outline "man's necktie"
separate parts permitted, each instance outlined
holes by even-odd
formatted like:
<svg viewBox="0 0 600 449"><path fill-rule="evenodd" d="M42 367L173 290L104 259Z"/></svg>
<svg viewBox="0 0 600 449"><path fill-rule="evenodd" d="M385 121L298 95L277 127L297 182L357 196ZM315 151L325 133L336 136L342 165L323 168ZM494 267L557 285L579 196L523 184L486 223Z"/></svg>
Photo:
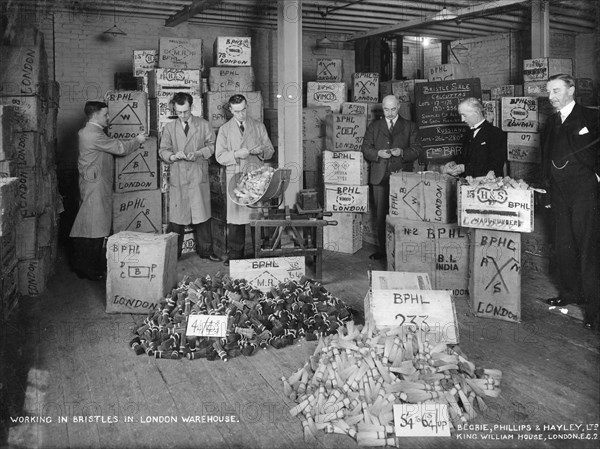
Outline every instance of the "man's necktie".
<svg viewBox="0 0 600 449"><path fill-rule="evenodd" d="M186 120L184 127L184 132L187 137L189 129L189 124Z"/></svg>
<svg viewBox="0 0 600 449"><path fill-rule="evenodd" d="M390 119L388 128L390 132L391 133L392 133L393 127L393 120L391 120Z"/></svg>
<svg viewBox="0 0 600 449"><path fill-rule="evenodd" d="M241 122L239 127L242 134L243 134L245 129L243 123L242 124Z"/></svg>

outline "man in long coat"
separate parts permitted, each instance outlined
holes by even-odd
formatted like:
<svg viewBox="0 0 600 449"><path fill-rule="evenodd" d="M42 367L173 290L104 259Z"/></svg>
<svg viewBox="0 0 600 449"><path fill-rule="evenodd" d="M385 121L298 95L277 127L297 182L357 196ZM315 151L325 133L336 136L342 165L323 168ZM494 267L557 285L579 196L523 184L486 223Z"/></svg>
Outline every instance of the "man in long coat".
<svg viewBox="0 0 600 449"><path fill-rule="evenodd" d="M208 122L202 118L190 115L193 99L189 93L180 92L175 94L173 100L175 112L178 116L177 120L168 123L163 129L160 144L159 153L162 160L171 164L169 176L169 222L168 231L178 233L178 257L181 257L186 224L192 226L196 243L196 251L199 257L213 261L222 260L213 251L210 220L211 214L208 160L214 153L215 137Z"/></svg>
<svg viewBox="0 0 600 449"><path fill-rule="evenodd" d="M128 141L108 137L104 130L108 124L108 105L103 102L91 101L86 103L84 111L88 120L85 127L79 131L79 148L78 167L79 173L80 207L70 233L72 240L72 266L76 274L81 278L100 280L105 278L106 268L106 258L103 252L104 238L110 235L112 228L114 168L114 156L125 156L135 151L147 139L142 133Z"/></svg>
<svg viewBox="0 0 600 449"><path fill-rule="evenodd" d="M226 174L227 186L235 174L253 170L264 165L264 161L270 159L274 153L274 149L263 124L247 116L247 100L243 95L235 94L229 100L229 108L233 116L228 122L221 126L218 133L215 154L216 160L227 167ZM228 196L227 201L228 245L228 259L224 262L227 266L229 259L242 259L245 254L245 237L246 225L253 219L259 218L259 212L251 207L236 205Z"/></svg>

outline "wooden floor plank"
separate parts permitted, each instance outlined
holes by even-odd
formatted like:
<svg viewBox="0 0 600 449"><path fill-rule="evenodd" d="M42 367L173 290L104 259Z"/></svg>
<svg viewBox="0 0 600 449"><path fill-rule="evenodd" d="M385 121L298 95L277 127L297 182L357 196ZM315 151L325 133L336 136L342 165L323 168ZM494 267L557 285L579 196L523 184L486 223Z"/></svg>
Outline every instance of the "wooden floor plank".
<svg viewBox="0 0 600 449"><path fill-rule="evenodd" d="M17 374L22 377L17 388L24 388L28 369L46 370L50 380L40 407L49 410L53 403L81 414L85 405L97 404L111 413L113 409L134 417L134 423L119 423L118 427L68 423L44 425L37 435L43 447L102 447L163 448L203 447L216 448L272 447L305 448L316 446L304 442L300 419L285 415L293 402L283 397L280 378L298 370L314 350L315 342L297 342L288 348L263 350L252 356L234 358L227 362L199 360L161 360L133 354L127 345L132 324L141 322L142 316L105 314L104 285L76 278L63 263L49 284L47 292L38 298L24 298L21 303L26 325L17 329L17 339L25 345L20 357L25 365ZM541 300L556 294L556 289L549 278L538 274L522 278L521 323L511 323L474 316L470 300L456 300L457 318L460 330L460 347L478 367L501 369L504 373L501 397L487 400L489 412L476 418L472 424L505 425L531 425L534 430L517 432L497 430L494 434L534 435L536 425L600 423L600 356L598 335L582 328L575 309L566 316L551 310ZM372 261L368 257L374 249L366 245L353 256L325 251L323 281L326 288L353 308L362 311L364 296L368 288L367 270L385 268L383 261ZM432 439L402 439L401 446L419 448L596 447L596 442L583 442L512 440L481 440L481 432L462 431L450 438ZM178 264L178 275L203 276L229 270L220 263L205 262L193 254L185 256ZM211 411L239 413L242 422L235 424L184 424L180 416ZM323 448L354 447L354 442L347 436L320 433L316 445ZM179 423L163 424L142 423L144 418L177 415ZM476 434L476 440L458 439L458 434ZM258 410L247 405L258 404Z"/></svg>

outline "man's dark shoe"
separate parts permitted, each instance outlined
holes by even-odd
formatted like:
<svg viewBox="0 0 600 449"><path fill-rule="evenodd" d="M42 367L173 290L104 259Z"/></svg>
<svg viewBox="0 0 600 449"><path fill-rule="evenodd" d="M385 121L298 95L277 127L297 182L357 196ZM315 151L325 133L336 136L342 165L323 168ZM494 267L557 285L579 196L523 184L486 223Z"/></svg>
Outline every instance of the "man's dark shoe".
<svg viewBox="0 0 600 449"><path fill-rule="evenodd" d="M555 297L557 298L552 298L548 299L545 301L549 306L562 307L563 307L569 304L575 303L575 301L560 297Z"/></svg>
<svg viewBox="0 0 600 449"><path fill-rule="evenodd" d="M213 253L207 256L205 255L199 255L199 257L203 259L207 259L213 262L218 262L222 261L222 258Z"/></svg>
<svg viewBox="0 0 600 449"><path fill-rule="evenodd" d="M386 254L381 252L375 252L368 257L373 260L378 260L382 259L386 257Z"/></svg>

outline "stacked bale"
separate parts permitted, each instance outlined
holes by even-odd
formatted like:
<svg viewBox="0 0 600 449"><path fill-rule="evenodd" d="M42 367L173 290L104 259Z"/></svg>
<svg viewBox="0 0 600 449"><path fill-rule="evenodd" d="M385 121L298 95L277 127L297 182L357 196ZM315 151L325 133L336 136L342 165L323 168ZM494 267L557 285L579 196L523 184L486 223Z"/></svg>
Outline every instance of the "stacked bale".
<svg viewBox="0 0 600 449"><path fill-rule="evenodd" d="M16 255L18 259L19 287L20 294L36 296L45 290L47 281L52 273L57 252L59 215L62 211L62 201L59 195L55 161L56 141L56 122L59 104L59 85L49 79L47 58L44 45L43 34L31 28L23 30L21 35L13 40L12 45L0 48L4 58L0 74L0 105L11 106L12 112L3 112L3 121L11 121L12 131L3 126L3 134L10 132L10 136L3 135L0 168L1 175L18 177L18 193L17 202L19 210L16 226Z"/></svg>

